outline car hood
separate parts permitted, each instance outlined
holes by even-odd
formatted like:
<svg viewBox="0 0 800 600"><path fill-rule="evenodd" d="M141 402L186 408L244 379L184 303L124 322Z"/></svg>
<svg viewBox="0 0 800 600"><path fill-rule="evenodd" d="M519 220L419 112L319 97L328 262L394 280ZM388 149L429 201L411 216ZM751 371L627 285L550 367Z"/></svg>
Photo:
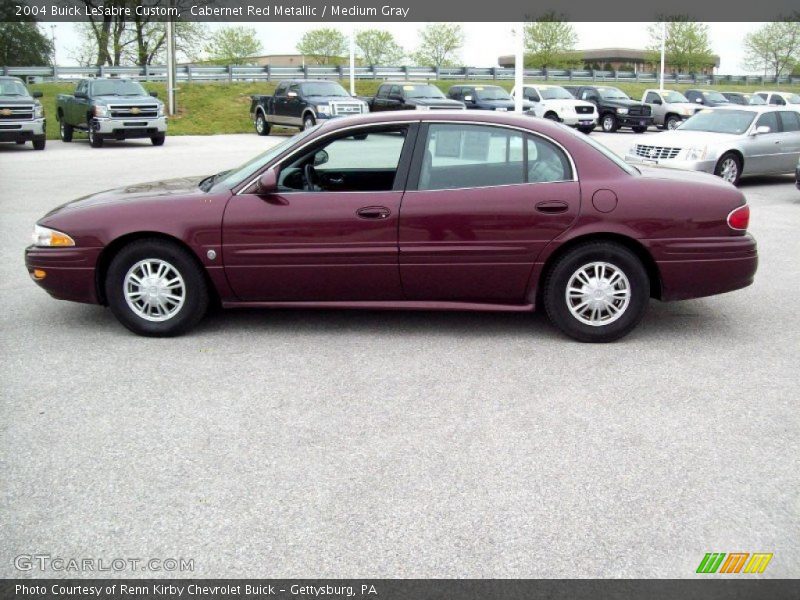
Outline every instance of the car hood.
<svg viewBox="0 0 800 600"><path fill-rule="evenodd" d="M29 106L33 104L38 104L37 100L31 97L9 96L0 96L0 104L7 106L11 106L22 105Z"/></svg>
<svg viewBox="0 0 800 600"><path fill-rule="evenodd" d="M307 96L306 99L309 103L314 104L323 104L331 102L349 102L356 103L360 104L365 102L359 98L346 96Z"/></svg>
<svg viewBox="0 0 800 600"><path fill-rule="evenodd" d="M412 105L427 106L437 106L435 107L443 106L456 108L460 108L464 106L462 102L445 98L438 99L428 98L408 98L405 103Z"/></svg>
<svg viewBox="0 0 800 600"><path fill-rule="evenodd" d="M601 99L601 104L605 106L621 107L625 107L642 106L642 103L631 99Z"/></svg>
<svg viewBox="0 0 800 600"><path fill-rule="evenodd" d="M729 134L695 131L684 131L678 129L661 133L643 139L640 143L644 145L650 145L674 147L679 147L683 148L692 146L709 145L720 143L727 143L739 136Z"/></svg>
<svg viewBox="0 0 800 600"><path fill-rule="evenodd" d="M92 96L91 101L103 103L126 104L151 103L159 103L160 101L156 98L149 95L127 96L105 95L100 96Z"/></svg>
<svg viewBox="0 0 800 600"><path fill-rule="evenodd" d="M46 215L46 218L67 210L85 209L105 205L127 203L139 201L168 201L176 197L185 197L191 195L201 195L206 194L197 186L206 176L198 176L177 179L173 179L137 184L109 190L82 197L57 207Z"/></svg>

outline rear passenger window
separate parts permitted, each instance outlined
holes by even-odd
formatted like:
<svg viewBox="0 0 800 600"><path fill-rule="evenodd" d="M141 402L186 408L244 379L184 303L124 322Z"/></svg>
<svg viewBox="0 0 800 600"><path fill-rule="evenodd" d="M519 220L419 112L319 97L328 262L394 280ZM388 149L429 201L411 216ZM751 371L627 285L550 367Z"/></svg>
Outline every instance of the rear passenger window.
<svg viewBox="0 0 800 600"><path fill-rule="evenodd" d="M783 111L779 112L784 132L791 132L800 131L800 114L793 111Z"/></svg>
<svg viewBox="0 0 800 600"><path fill-rule="evenodd" d="M476 125L444 124L432 124L429 128L425 153L420 171L418 190L436 190L522 184L528 182L552 182L573 178L569 162L563 151L546 140L531 136L524 143L525 137L522 132L498 127ZM524 159L527 151L528 162Z"/></svg>
<svg viewBox="0 0 800 600"><path fill-rule="evenodd" d="M769 100L769 104L774 105L785 105L786 103L784 99L780 96L776 94L773 94Z"/></svg>
<svg viewBox="0 0 800 600"><path fill-rule="evenodd" d="M756 124L757 127L764 126L768 126L770 129L770 133L774 133L780 131L778 124L777 116L777 112L768 112L761 115L758 120Z"/></svg>
<svg viewBox="0 0 800 600"><path fill-rule="evenodd" d="M387 86L383 85L379 87L376 97L381 98L387 98L389 94L389 91L391 86Z"/></svg>

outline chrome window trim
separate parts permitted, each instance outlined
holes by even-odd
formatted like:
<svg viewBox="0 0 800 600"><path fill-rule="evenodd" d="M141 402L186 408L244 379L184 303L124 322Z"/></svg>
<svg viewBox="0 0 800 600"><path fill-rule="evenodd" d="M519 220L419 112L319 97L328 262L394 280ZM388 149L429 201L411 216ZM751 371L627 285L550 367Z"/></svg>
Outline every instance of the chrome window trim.
<svg viewBox="0 0 800 600"><path fill-rule="evenodd" d="M353 125L340 128L307 141L298 148L288 150L283 154L277 157L238 191L235 196L242 195L257 182L264 170L272 168L277 164L299 152L308 146L324 140L342 132L354 129L384 126L401 126L414 123L445 124L468 124L513 129L525 133L537 136L555 145L563 151L569 160L573 175L571 179L560 180L556 182L533 182L518 184L501 184L501 186L482 186L486 187L500 187L504 185L526 185L542 183L578 182L579 178L576 164L572 156L560 142L546 135L520 126L480 121L467 120L463 121L458 120L454 121L438 119L413 119L405 121L382 121L366 124ZM459 189L484 189L481 187L468 187ZM427 190L403 190L407 191L429 191Z"/></svg>

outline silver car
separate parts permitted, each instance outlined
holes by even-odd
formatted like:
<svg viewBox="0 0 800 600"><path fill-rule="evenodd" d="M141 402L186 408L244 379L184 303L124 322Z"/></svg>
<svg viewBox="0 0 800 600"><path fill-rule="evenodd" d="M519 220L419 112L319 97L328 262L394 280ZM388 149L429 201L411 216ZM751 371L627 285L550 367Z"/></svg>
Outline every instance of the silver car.
<svg viewBox="0 0 800 600"><path fill-rule="evenodd" d="M765 106L736 106L704 109L682 123L677 129L649 136L629 149L625 157L628 162L682 169L702 171L714 174L735 185L744 176L792 173L800 157L800 113L785 108Z"/></svg>

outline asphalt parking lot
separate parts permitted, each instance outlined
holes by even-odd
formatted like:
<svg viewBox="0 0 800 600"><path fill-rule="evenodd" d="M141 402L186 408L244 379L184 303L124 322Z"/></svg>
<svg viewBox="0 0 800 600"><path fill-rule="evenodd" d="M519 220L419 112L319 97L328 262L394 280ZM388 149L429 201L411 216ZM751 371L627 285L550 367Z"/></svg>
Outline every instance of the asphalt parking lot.
<svg viewBox="0 0 800 600"><path fill-rule="evenodd" d="M723 296L669 304L653 301L643 323L629 337L610 345L581 345L558 334L542 315L318 311L230 311L207 318L191 335L176 339L144 339L128 333L105 308L54 301L29 280L22 258L34 222L51 208L81 195L134 182L215 172L244 161L280 138L235 135L207 137L170 137L161 149L144 142L112 143L97 151L81 140L69 145L50 141L46 152L0 144L0 379L0 577L83 574L15 570L13 557L35 553L67 558L192 558L196 569L188 573L120 572L120 576L279 577L691 577L706 552L774 552L765 577L800 577L800 413L798 409L800 250L800 193L789 176L748 180L741 186L752 206L751 230L759 241L760 267L755 286ZM639 135L596 133L595 137L620 153Z"/></svg>

